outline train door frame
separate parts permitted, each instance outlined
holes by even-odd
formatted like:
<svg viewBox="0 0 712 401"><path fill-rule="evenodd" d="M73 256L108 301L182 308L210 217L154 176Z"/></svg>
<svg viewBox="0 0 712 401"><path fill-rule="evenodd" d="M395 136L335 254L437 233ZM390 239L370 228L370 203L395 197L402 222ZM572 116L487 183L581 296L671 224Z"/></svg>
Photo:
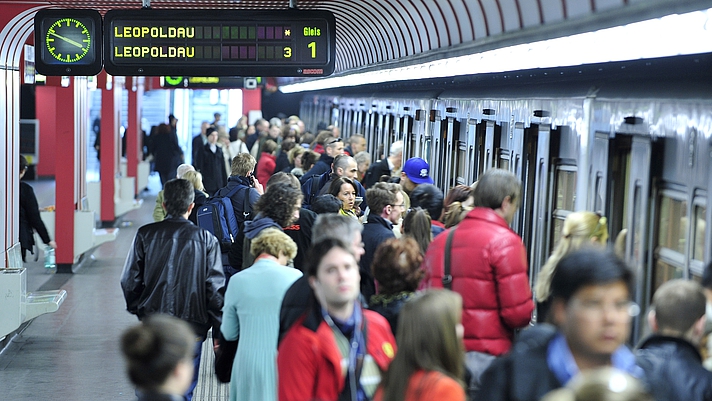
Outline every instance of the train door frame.
<svg viewBox="0 0 712 401"><path fill-rule="evenodd" d="M428 144L432 139L429 134L429 127L430 123L429 114L429 108L420 107L416 110L414 119L412 144L415 149L408 149L408 152L404 147L403 158L405 161L410 157L420 157L424 159L429 158L429 148Z"/></svg>
<svg viewBox="0 0 712 401"><path fill-rule="evenodd" d="M362 132L354 133L363 135L366 139L367 145L372 144L370 148L373 153L378 153L379 146L383 144L379 139L383 139L382 132L383 116L379 109L379 104L374 100L370 105L367 112L366 119L367 123L366 123Z"/></svg>
<svg viewBox="0 0 712 401"><path fill-rule="evenodd" d="M358 100L355 104L354 112L355 110L354 118L350 135L363 131L365 124L366 111L362 109L364 108L364 103Z"/></svg>
<svg viewBox="0 0 712 401"><path fill-rule="evenodd" d="M443 111L440 110L440 105L443 101L437 100L429 112L429 116L430 126L428 131L430 139L430 158L421 157L432 167L438 166L442 165L442 155L444 143L443 132L443 126L442 122L448 117L443 118ZM439 179L441 168L434 172L431 167L430 175L436 186L442 187L439 182Z"/></svg>
<svg viewBox="0 0 712 401"><path fill-rule="evenodd" d="M502 128L500 124L498 124L494 117L497 112L493 109L484 109L482 112L484 116L478 125L478 129L484 135L483 156L482 170L480 174L484 173L490 169L497 167L497 160L501 147L501 132Z"/></svg>
<svg viewBox="0 0 712 401"><path fill-rule="evenodd" d="M477 121L476 119L468 117L465 124L460 125L462 130L464 127L464 135L465 139L464 144L464 148L466 164L465 177L465 185L471 185L477 178L477 158L476 135ZM459 141L462 147L463 141Z"/></svg>
<svg viewBox="0 0 712 401"><path fill-rule="evenodd" d="M547 244L549 236L549 220L548 211L550 202L552 161L551 156L552 130L550 124L542 123L531 123L530 130L535 131L537 140L535 164L535 173L533 187L533 200L531 224L531 240L529 251L530 284L532 284L540 269L548 256L548 249Z"/></svg>
<svg viewBox="0 0 712 401"><path fill-rule="evenodd" d="M401 114L398 118L398 122L397 126L400 131L400 137L403 141L403 154L409 154L410 150L415 146L410 142L415 140L414 131L415 124L414 117L414 107L408 102L398 106L401 110Z"/></svg>
<svg viewBox="0 0 712 401"><path fill-rule="evenodd" d="M580 155L580 146L578 134L569 125L560 125L552 129L552 141L549 150L557 153L552 158L551 175L551 192L550 201L547 213L550 216L546 241L544 245L548 257L553 251L555 246L560 240L560 236L564 221L569 214L576 211L578 182L581 178L578 160Z"/></svg>
<svg viewBox="0 0 712 401"><path fill-rule="evenodd" d="M436 175L439 180L434 183L446 194L449 189L458 184L457 179L457 172L459 165L459 139L461 124L457 117L458 109L457 105L451 105L445 109L446 119L445 117L446 124L442 133L444 135L443 142L444 146L443 148L444 152L443 156L444 162L431 165L431 174L436 169Z"/></svg>
<svg viewBox="0 0 712 401"><path fill-rule="evenodd" d="M341 130L342 126L340 123L340 111L339 107L338 98L333 98L330 102L330 124L335 126L339 128ZM343 136L343 131L342 134Z"/></svg>
<svg viewBox="0 0 712 401"><path fill-rule="evenodd" d="M650 302L650 291L652 284L652 229L654 214L654 203L651 199L651 187L653 176L651 164L653 149L653 142L649 134L638 129L627 127L625 125L616 130L614 137L609 139L609 158L607 194L607 204L609 231L618 235L623 228L628 229L625 241L624 259L632 269L636 278L633 299L642 310L647 310ZM639 319L633 319L632 338L636 342L641 336L644 323ZM625 170L621 171L622 166Z"/></svg>
<svg viewBox="0 0 712 401"><path fill-rule="evenodd" d="M524 123L515 122L512 118L509 124L508 135L502 135L500 139L507 142L507 154L509 162L509 166L508 170L517 176L522 182L520 206L515 215L512 222L512 229L522 236L523 218L525 209L523 200L525 191L523 174L524 170L523 164L526 157L524 153Z"/></svg>
<svg viewBox="0 0 712 401"><path fill-rule="evenodd" d="M532 262L533 232L535 211L534 207L535 191L535 185L537 173L537 151L539 140L539 132L538 127L527 127L524 122L515 124L521 124L523 154L521 175L522 185L522 193L519 211L520 231L518 232L528 250L527 257L531 271ZM530 270L530 284L533 279Z"/></svg>
<svg viewBox="0 0 712 401"><path fill-rule="evenodd" d="M590 158L590 172L588 178L589 187L588 196L586 202L586 210L603 213L606 209L607 203L608 168L609 168L609 134L606 132L594 132L594 138Z"/></svg>
<svg viewBox="0 0 712 401"><path fill-rule="evenodd" d="M396 130L396 117L393 112L397 109L397 101L391 100L384 103L383 107L384 109L382 113L382 123L381 130L383 134L381 137L384 141L383 146L383 157L385 158L389 156L389 150L392 143L400 139L400 135Z"/></svg>

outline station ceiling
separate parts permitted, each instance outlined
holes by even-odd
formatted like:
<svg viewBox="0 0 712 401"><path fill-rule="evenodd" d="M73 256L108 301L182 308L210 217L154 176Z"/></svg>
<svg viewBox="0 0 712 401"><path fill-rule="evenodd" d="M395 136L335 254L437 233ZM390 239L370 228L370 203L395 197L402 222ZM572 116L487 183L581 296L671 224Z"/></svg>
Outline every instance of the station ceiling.
<svg viewBox="0 0 712 401"><path fill-rule="evenodd" d="M657 17L671 13L698 9L711 2L707 0L297 0L160 0L152 0L149 5L155 9L282 9L289 13L290 2L305 10L325 10L333 12L336 18L336 73L344 73L419 62L440 57L466 54L476 47L494 47L580 32ZM48 2L21 0L4 0L3 2L32 4L60 8L86 8L98 10L102 13L112 9L142 8L142 1L102 0L52 0Z"/></svg>

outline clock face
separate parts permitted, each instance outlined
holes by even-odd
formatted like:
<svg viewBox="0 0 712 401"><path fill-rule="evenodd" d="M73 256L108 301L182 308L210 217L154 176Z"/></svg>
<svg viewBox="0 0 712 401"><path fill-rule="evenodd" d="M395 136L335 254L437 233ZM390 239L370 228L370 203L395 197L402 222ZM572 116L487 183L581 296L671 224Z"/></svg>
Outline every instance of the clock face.
<svg viewBox="0 0 712 401"><path fill-rule="evenodd" d="M52 23L46 31L45 42L50 55L59 62L68 63L74 63L80 61L89 53L93 40L91 32L85 24L77 19L73 18L63 18Z"/></svg>

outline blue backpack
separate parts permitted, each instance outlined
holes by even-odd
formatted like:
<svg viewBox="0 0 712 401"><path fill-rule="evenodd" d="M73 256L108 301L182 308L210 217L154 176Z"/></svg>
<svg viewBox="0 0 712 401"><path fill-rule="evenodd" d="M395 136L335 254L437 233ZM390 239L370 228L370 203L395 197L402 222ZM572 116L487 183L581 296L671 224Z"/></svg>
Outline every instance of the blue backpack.
<svg viewBox="0 0 712 401"><path fill-rule="evenodd" d="M214 234L220 243L221 250L224 254L229 251L231 245L239 233L240 229L240 225L235 215L230 197L242 189L249 191L250 187L244 186L237 186L223 196L214 196L207 200L199 209L197 213L197 220L198 226L207 230ZM249 202L249 192L245 194L243 209L245 212L245 219L249 219L251 212L251 206Z"/></svg>

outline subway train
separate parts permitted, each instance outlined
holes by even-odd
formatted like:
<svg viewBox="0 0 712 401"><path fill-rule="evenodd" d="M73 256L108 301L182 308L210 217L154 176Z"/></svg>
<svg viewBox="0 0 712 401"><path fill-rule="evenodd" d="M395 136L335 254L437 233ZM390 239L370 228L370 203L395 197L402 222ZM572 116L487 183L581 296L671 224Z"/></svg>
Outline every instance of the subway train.
<svg viewBox="0 0 712 401"><path fill-rule="evenodd" d="M706 263L710 261L710 230L705 223L711 219L707 198L711 184L712 93L705 68L689 67L696 64L708 65L709 56L689 59L663 60L593 66L491 76L488 81L458 80L422 81L369 91L306 95L301 102L301 116L314 128L319 121L339 126L343 135L364 134L374 161L382 157L393 141L404 140L404 158L419 156L430 162L433 181L444 192L458 184L470 184L491 167L510 170L522 180L521 206L512 225L527 247L532 281L560 238L564 218L573 211L590 210L607 217L611 248L616 239L625 258L636 274L635 302L646 312L655 288L674 277L700 280ZM634 326L634 340L643 335L642 312Z"/></svg>

